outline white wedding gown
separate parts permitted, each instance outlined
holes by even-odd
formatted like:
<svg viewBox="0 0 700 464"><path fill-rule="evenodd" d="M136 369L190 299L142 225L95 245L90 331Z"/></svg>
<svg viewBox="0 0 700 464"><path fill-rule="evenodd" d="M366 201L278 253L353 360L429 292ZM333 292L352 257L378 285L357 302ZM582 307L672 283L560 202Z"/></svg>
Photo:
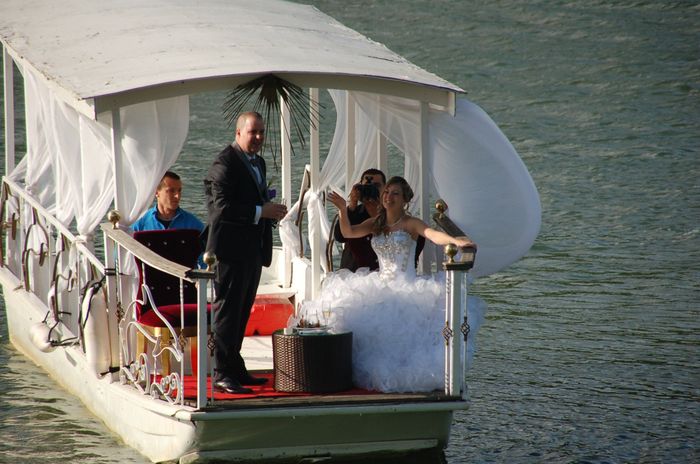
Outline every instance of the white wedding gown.
<svg viewBox="0 0 700 464"><path fill-rule="evenodd" d="M330 274L324 279L320 296L316 301L331 302L332 312L329 323L335 332L353 331L353 380L356 387L385 392L423 392L444 388L444 361L445 343L441 332L445 322L445 291L444 278L425 278L416 276L414 261L416 242L406 231L398 230L388 234L372 237L372 245L379 259L379 272L369 272L366 267L355 273L343 270ZM475 335L484 318L485 305L481 299L470 296L468 303L468 320L470 327L468 347L468 359L473 355ZM314 302L306 308L313 311Z"/></svg>

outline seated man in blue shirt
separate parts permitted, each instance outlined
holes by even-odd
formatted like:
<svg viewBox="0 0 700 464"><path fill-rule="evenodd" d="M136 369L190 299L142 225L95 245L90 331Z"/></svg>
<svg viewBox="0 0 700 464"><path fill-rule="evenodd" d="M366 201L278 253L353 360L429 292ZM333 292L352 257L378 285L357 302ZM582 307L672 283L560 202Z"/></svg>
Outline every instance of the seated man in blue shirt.
<svg viewBox="0 0 700 464"><path fill-rule="evenodd" d="M182 190L182 183L180 178L175 172L167 171L158 185L155 192L156 204L151 208L131 226L133 231L174 229L195 229L201 232L204 228L203 223L194 215L179 207Z"/></svg>

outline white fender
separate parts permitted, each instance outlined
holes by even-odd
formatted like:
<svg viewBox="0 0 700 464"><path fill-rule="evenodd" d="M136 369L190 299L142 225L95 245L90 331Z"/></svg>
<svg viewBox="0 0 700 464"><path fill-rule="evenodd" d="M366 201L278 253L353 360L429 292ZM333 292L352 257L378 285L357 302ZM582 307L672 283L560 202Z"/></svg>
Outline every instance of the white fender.
<svg viewBox="0 0 700 464"><path fill-rule="evenodd" d="M108 332L107 306L104 294L101 289L91 286L86 292L82 302L81 321L83 328L84 346L88 364L96 375L101 375L109 371L111 359L110 345Z"/></svg>
<svg viewBox="0 0 700 464"><path fill-rule="evenodd" d="M30 328L30 338L32 342L39 350L43 352L47 352L51 351L55 347L51 344L50 337L50 327L43 322L39 322L34 324Z"/></svg>

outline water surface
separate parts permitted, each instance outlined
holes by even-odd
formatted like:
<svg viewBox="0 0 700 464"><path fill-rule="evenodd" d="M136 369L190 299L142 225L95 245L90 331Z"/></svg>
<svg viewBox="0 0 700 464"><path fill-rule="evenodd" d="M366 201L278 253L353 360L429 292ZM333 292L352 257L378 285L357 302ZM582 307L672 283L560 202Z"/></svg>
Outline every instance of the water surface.
<svg viewBox="0 0 700 464"><path fill-rule="evenodd" d="M487 321L479 334L479 349L469 379L471 409L458 413L446 456L448 463L682 463L699 461L700 376L699 355L700 288L700 7L693 1L459 1L377 0L373 1L308 1L323 11L468 91L467 96L486 110L508 136L530 170L541 196L543 215L542 231L528 256L501 273L479 280L471 290L489 303ZM122 443L74 399L58 388L9 344L4 314L0 313L0 462L146 462ZM192 100L191 135L177 168L187 182L184 206L203 214L200 181L211 159L230 138L220 115L220 95L203 95Z"/></svg>

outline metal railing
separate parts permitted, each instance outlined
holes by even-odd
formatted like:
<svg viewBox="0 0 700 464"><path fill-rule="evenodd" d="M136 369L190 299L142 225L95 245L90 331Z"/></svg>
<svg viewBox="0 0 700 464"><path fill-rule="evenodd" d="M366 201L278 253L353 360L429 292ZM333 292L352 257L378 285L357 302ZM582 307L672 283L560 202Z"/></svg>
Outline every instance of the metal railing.
<svg viewBox="0 0 700 464"><path fill-rule="evenodd" d="M207 339L207 296L214 274L209 268L205 270L191 269L164 258L137 241L126 232L116 227L120 216L111 211L109 218L112 223L101 224L101 229L105 237L105 255L107 266L108 305L110 312L118 315L117 320L110 320L110 326L117 325L119 336L118 350L121 382L130 384L147 394L164 399L170 403L184 404L185 338L192 335L192 327L185 326L183 291L184 282L194 283L197 289L197 321L194 331L197 341L197 348L196 391L197 408L207 406L207 364L213 373L213 362L208 355L208 343L201 343ZM142 300L137 300L134 286L128 283L129 277L136 279L132 271L136 270L133 258L137 258L144 264L179 279L180 303L180 325L174 327L159 310L146 281L141 283ZM140 323L136 316L136 303L147 304L162 322L161 331L154 331L152 327ZM158 375L158 370L164 363L158 360L163 356L173 357L179 369ZM134 339L143 338L148 347L142 351ZM205 263L213 265L213 256L205 256ZM213 402L213 389L209 395ZM169 344L163 340L172 340Z"/></svg>
<svg viewBox="0 0 700 464"><path fill-rule="evenodd" d="M19 278L23 289L33 294L47 306L47 312L42 322L49 326L47 346L78 344L84 345L83 330L87 315L82 313L83 309L82 300L87 288L104 278L104 267L93 251L92 238L78 236L39 203L22 185L4 177L0 194L1 246L0 265L8 269Z"/></svg>
<svg viewBox="0 0 700 464"><path fill-rule="evenodd" d="M162 258L136 241L126 232L107 224L101 226L104 236L104 263L96 256L94 238L77 235L45 208L19 183L4 177L0 191L0 266L5 267L20 280L20 288L36 296L47 308L42 323L46 325L47 340L42 340L46 350L65 345L77 345L81 347L98 376L119 372L120 381L132 384L143 392L170 402L183 403L184 351L181 342L185 327L174 327L168 323L164 329L176 343L164 347L162 334L156 335L150 329L138 324L132 314L135 300L129 299L137 285L124 271L126 260L135 255L144 263L197 286L197 301L198 305L196 334L199 340L207 340L207 291L214 272L190 269ZM202 407L207 404L207 366L209 362L206 342L197 344L197 406ZM161 356L173 356L179 366L177 374L156 378L157 358ZM92 323L106 320L105 338L88 340L92 334L86 334L86 322L93 317ZM136 331L150 344L149 361L136 352ZM99 345L100 354L106 358L106 362L91 364L89 343ZM92 305L93 298L101 299L103 304Z"/></svg>

